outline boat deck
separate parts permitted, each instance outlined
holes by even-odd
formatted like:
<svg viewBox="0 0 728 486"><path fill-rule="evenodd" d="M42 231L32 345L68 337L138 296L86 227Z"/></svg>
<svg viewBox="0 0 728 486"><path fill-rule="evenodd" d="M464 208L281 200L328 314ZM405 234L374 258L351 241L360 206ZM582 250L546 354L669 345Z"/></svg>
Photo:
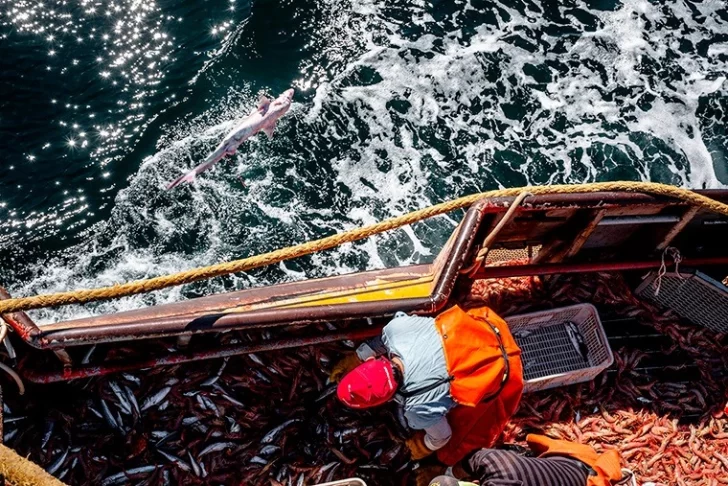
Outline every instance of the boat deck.
<svg viewBox="0 0 728 486"><path fill-rule="evenodd" d="M344 342L250 355L32 388L30 397L9 403L10 412L5 415L7 444L45 467L51 467L60 478L70 483L123 484L127 474L135 484L199 484L214 482L259 485L309 484L359 475L373 485L408 484L415 474L403 444L404 432L392 407L362 412L349 411L337 403L333 387L326 384L327 372L339 356L354 344ZM680 322L673 315L633 298L629 285L639 275L600 274L479 280L456 290L456 298L465 305L490 305L505 315L589 301L599 308L616 362L593 382L525 395L521 407L504 434L502 443L521 443L528 432L542 432L591 444L600 449L619 448L641 481L655 480L670 484L711 484L725 479L728 454L728 426L723 412L728 388L728 343L726 336Z"/></svg>

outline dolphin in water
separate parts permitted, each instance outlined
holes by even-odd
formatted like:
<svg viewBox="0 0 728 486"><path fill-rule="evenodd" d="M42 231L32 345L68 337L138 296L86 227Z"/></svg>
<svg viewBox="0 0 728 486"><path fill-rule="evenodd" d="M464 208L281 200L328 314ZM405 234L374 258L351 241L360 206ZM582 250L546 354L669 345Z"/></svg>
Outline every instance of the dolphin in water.
<svg viewBox="0 0 728 486"><path fill-rule="evenodd" d="M232 130L225 137L216 149L198 166L188 173L176 179L167 186L168 190L186 182L192 182L197 175L208 169L226 156L234 154L240 144L261 131L265 133L269 139L272 138L276 122L289 110L294 93L294 89L289 89L273 101L262 95L257 107Z"/></svg>

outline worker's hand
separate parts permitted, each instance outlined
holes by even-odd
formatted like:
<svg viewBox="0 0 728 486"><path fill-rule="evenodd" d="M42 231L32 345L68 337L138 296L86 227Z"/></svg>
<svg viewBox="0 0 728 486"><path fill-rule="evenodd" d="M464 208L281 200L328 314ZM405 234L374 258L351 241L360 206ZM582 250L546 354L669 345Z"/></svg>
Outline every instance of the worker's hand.
<svg viewBox="0 0 728 486"><path fill-rule="evenodd" d="M424 440L425 433L422 431L418 431L410 438L406 440L406 444L411 454L411 458L414 460L419 460L431 454L433 451L428 448L425 443Z"/></svg>
<svg viewBox="0 0 728 486"><path fill-rule="evenodd" d="M351 352L346 354L333 368L329 376L329 383L337 383L347 374L361 363L355 351Z"/></svg>

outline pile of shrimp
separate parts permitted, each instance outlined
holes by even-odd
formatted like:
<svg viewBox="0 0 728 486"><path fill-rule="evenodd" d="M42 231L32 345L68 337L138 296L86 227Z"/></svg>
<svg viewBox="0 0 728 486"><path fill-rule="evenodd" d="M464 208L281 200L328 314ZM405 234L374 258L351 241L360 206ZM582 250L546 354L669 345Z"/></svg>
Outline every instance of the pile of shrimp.
<svg viewBox="0 0 728 486"><path fill-rule="evenodd" d="M525 444L527 433L542 433L552 437L591 445L599 451L617 448L624 460L624 466L633 472L638 482L671 485L709 485L728 484L728 422L725 409L728 396L728 340L725 336L701 327L681 323L677 316L636 298L619 274L601 273L582 276L563 276L540 279L530 277L474 281L464 294L463 301L468 306L489 305L506 315L585 302L593 303L601 312L617 317L628 317L653 328L667 338L660 352L669 358L673 356L676 370L689 364L697 367L700 379L690 381L669 381L670 370L663 370L661 379L640 363L650 357L643 350L629 347L614 348L615 361L614 366L589 383L524 395L519 410L503 434L502 442Z"/></svg>

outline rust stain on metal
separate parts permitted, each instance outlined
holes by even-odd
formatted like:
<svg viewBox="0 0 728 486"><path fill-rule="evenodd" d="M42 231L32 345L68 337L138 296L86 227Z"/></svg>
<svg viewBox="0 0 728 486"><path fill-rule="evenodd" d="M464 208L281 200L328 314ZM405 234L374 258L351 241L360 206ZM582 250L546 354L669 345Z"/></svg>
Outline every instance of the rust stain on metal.
<svg viewBox="0 0 728 486"><path fill-rule="evenodd" d="M5 314L0 317L7 322L24 341L30 342L39 334L39 329L26 313L22 312L17 312L13 313ZM11 296L4 287L0 287L0 299L10 299Z"/></svg>
<svg viewBox="0 0 728 486"><path fill-rule="evenodd" d="M651 269L660 267L662 260L647 260L643 261L604 262L592 263L563 263L485 267L474 275L474 279L500 278L562 274L607 272ZM693 267L709 265L728 265L728 257L713 257L709 258L694 258L681 260L681 265ZM675 262L665 261L665 264L669 267L673 266Z"/></svg>

